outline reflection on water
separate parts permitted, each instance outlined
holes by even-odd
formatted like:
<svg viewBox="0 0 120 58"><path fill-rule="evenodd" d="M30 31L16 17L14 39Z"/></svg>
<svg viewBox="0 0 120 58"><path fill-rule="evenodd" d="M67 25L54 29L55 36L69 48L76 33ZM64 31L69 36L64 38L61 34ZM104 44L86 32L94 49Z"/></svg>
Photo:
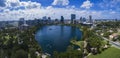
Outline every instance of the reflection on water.
<svg viewBox="0 0 120 58"><path fill-rule="evenodd" d="M38 42L39 43L43 50L43 52L52 54L54 52L52 51L56 51L60 52L65 51L67 47L70 43L70 39L74 37L77 37L78 41L81 37L81 31L77 28L69 26L54 25L50 26L44 26L40 28L37 32L35 37Z"/></svg>

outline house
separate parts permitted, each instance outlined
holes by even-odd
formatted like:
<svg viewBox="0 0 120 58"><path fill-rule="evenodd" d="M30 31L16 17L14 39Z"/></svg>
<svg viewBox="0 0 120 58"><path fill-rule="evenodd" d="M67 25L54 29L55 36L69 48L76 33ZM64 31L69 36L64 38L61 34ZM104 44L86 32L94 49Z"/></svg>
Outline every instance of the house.
<svg viewBox="0 0 120 58"><path fill-rule="evenodd" d="M117 31L120 32L120 29L118 27Z"/></svg>
<svg viewBox="0 0 120 58"><path fill-rule="evenodd" d="M114 30L110 30L108 31L112 33L113 31Z"/></svg>
<svg viewBox="0 0 120 58"><path fill-rule="evenodd" d="M112 40L116 40L119 36L119 34L118 33L114 33L110 35L109 34L109 39Z"/></svg>

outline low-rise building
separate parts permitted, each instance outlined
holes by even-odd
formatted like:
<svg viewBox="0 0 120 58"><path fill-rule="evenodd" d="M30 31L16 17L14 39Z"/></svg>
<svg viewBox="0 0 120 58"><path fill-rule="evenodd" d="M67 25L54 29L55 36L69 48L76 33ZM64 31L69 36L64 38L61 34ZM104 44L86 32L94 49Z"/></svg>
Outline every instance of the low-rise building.
<svg viewBox="0 0 120 58"><path fill-rule="evenodd" d="M116 40L119 36L119 34L118 33L114 33L110 35L109 34L109 39L112 40Z"/></svg>

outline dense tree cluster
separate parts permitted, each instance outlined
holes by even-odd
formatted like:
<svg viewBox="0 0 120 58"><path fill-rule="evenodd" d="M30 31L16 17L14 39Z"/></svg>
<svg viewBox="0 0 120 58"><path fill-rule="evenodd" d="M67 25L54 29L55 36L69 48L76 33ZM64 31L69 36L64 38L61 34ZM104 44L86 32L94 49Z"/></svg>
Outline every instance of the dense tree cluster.
<svg viewBox="0 0 120 58"><path fill-rule="evenodd" d="M112 21L107 21L109 22L102 22L96 25L99 27L101 27L101 26L105 28L107 27L108 28L118 28L120 25L120 21L114 21L116 22Z"/></svg>
<svg viewBox="0 0 120 58"><path fill-rule="evenodd" d="M74 46L68 46L67 50L64 52L59 53L55 51L53 57L54 58L82 58L82 51L78 50L76 50L75 51Z"/></svg>
<svg viewBox="0 0 120 58"><path fill-rule="evenodd" d="M7 58L5 57L10 58L27 58L29 57L34 58L38 56L34 53L37 51L40 53L42 52L41 49L41 48L35 40L34 37L35 32L37 28L38 27L31 27L30 29L24 30L20 30L16 28L14 29L4 29L0 31L0 58Z"/></svg>

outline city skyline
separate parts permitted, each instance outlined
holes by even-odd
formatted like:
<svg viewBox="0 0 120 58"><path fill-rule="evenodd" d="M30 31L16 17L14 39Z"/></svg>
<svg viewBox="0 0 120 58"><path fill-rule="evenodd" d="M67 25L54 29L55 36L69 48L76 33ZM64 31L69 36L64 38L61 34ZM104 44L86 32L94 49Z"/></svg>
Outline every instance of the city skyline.
<svg viewBox="0 0 120 58"><path fill-rule="evenodd" d="M50 17L53 19L60 18L60 16L64 16L65 19L70 19L71 14L76 14L76 19L80 19L81 16L87 18L89 18L89 15L92 15L93 19L120 19L120 0L96 0L98 1L92 0L0 0L0 21L5 20L3 21L12 20L19 20L19 18L25 18L26 20L31 19L37 18L41 18L45 16Z"/></svg>

